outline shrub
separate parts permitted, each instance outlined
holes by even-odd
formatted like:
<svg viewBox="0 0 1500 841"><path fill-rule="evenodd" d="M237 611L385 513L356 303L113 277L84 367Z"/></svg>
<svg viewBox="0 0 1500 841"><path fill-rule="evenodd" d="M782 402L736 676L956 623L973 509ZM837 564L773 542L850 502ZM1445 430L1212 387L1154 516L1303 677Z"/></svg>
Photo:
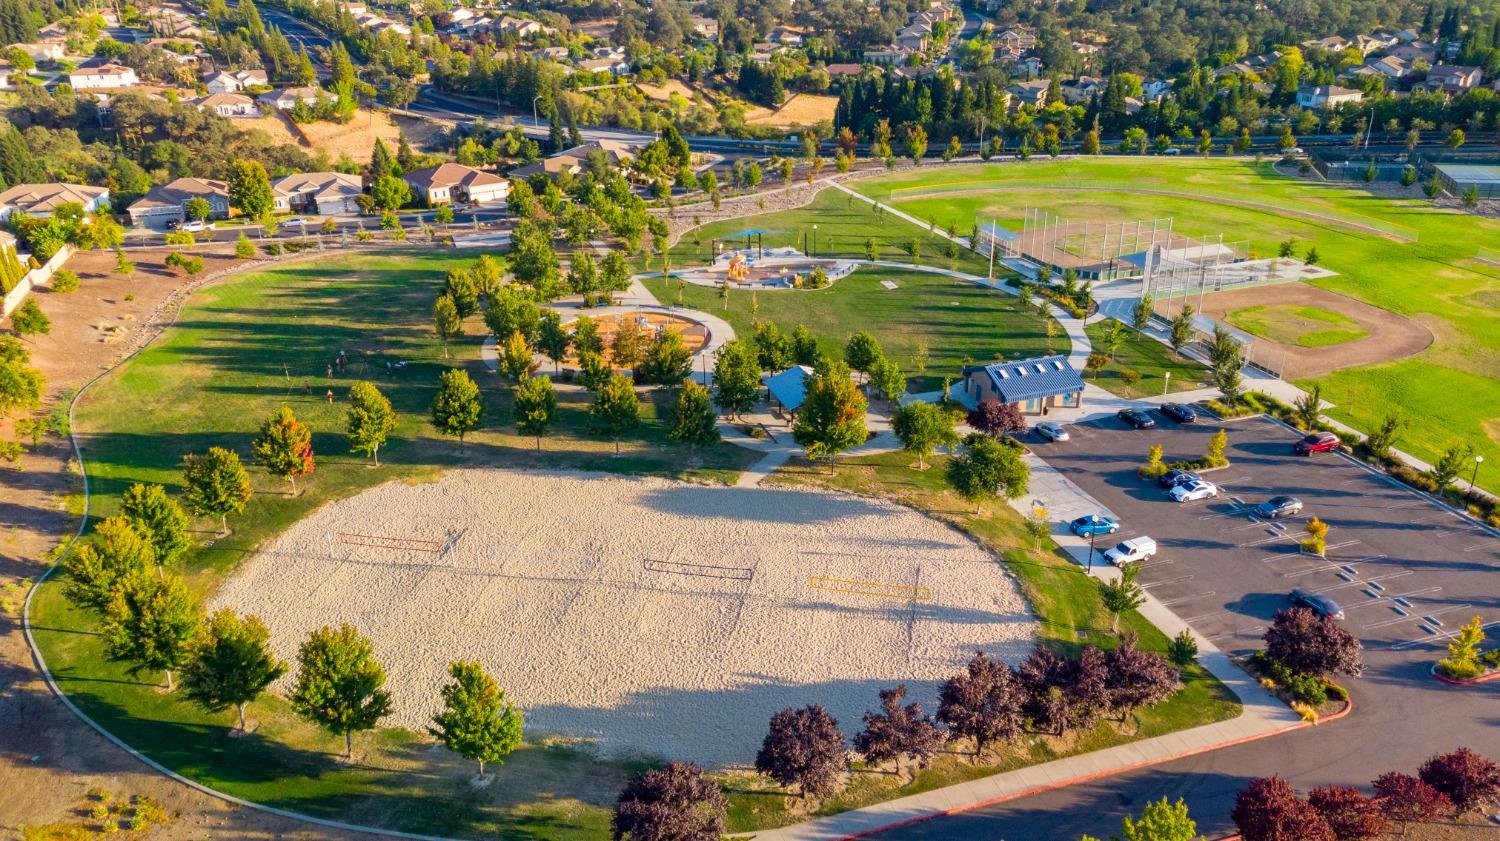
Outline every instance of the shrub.
<svg viewBox="0 0 1500 841"><path fill-rule="evenodd" d="M1488 670L1480 663L1472 661L1468 662L1456 661L1451 658L1441 658L1436 665L1437 671L1444 676L1454 680L1471 680L1482 675Z"/></svg>
<svg viewBox="0 0 1500 841"><path fill-rule="evenodd" d="M271 243L266 243L261 245L261 249L267 254L273 256L278 256L282 254L284 250L282 244L273 242Z"/></svg>
<svg viewBox="0 0 1500 841"><path fill-rule="evenodd" d="M54 274L51 284L53 291L61 293L72 292L79 288L80 282L76 273L67 269L61 269Z"/></svg>
<svg viewBox="0 0 1500 841"><path fill-rule="evenodd" d="M1319 720L1319 716L1315 708L1301 702L1293 701L1291 704L1292 709L1298 713L1304 721L1313 724L1317 724Z"/></svg>
<svg viewBox="0 0 1500 841"><path fill-rule="evenodd" d="M1331 681L1325 681L1325 689L1328 697L1339 701L1346 702L1349 700L1349 694L1347 689L1340 685Z"/></svg>
<svg viewBox="0 0 1500 841"><path fill-rule="evenodd" d="M1138 384L1142 378L1141 372L1134 370L1126 370L1122 372L1122 380L1128 385L1133 385Z"/></svg>
<svg viewBox="0 0 1500 841"><path fill-rule="evenodd" d="M1184 668L1194 661L1199 651L1197 643L1189 630L1183 629L1168 645L1167 654L1172 663L1180 668Z"/></svg>
<svg viewBox="0 0 1500 841"><path fill-rule="evenodd" d="M1314 708L1319 706L1327 701L1327 695L1326 686L1322 678L1316 676L1293 674L1286 684L1288 690L1294 700Z"/></svg>

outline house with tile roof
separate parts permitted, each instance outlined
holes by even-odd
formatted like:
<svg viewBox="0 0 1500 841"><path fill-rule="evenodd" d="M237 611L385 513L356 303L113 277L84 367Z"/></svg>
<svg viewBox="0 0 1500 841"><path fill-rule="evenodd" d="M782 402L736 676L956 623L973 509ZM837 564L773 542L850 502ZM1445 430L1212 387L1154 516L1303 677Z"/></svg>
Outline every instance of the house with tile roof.
<svg viewBox="0 0 1500 841"><path fill-rule="evenodd" d="M18 212L35 217L49 217L60 207L67 204L79 204L90 214L109 207L109 189L101 187L52 182L36 184L21 184L0 193L0 222L8 221L12 215Z"/></svg>

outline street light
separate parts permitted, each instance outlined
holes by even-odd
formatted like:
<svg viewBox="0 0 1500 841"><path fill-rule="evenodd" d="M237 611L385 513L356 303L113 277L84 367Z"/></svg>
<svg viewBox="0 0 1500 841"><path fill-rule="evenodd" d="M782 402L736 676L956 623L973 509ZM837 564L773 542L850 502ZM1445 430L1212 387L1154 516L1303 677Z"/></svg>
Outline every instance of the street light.
<svg viewBox="0 0 1500 841"><path fill-rule="evenodd" d="M1163 396L1167 395L1169 391L1171 372L1169 369L1168 371L1164 371L1164 385Z"/></svg>
<svg viewBox="0 0 1500 841"><path fill-rule="evenodd" d="M1476 454L1474 458L1474 470L1471 479L1471 489L1477 493L1478 489L1477 484L1477 475L1480 465L1483 463L1484 459L1483 455L1478 455Z"/></svg>
<svg viewBox="0 0 1500 841"><path fill-rule="evenodd" d="M539 127L539 119L537 111L537 103L544 95L538 95L533 98L532 104L533 108L533 127Z"/></svg>
<svg viewBox="0 0 1500 841"><path fill-rule="evenodd" d="M818 228L818 224L813 224L812 228L813 230L811 253L809 256L816 257L816 233Z"/></svg>
<svg viewBox="0 0 1500 841"><path fill-rule="evenodd" d="M1087 565L1087 569L1090 573L1092 569L1092 563L1095 552L1095 543L1097 535L1097 528L1091 528L1090 533L1090 538L1089 551Z"/></svg>

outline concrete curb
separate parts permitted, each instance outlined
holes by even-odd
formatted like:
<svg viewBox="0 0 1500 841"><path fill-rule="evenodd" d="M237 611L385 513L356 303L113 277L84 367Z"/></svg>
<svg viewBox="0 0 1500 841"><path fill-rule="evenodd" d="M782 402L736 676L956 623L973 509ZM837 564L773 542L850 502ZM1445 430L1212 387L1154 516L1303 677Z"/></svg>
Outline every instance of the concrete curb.
<svg viewBox="0 0 1500 841"><path fill-rule="evenodd" d="M1343 709L1315 723L1303 721L1275 730L1188 750L1161 758L1031 787L1009 794L901 820L885 825L842 836L840 841L867 837L936 819L963 813L988 806L1113 776L1132 771L1235 746L1339 720L1349 715L1353 708L1353 700L1347 700ZM1231 841L1240 836L1234 835L1219 841Z"/></svg>
<svg viewBox="0 0 1500 841"><path fill-rule="evenodd" d="M1493 670L1484 675L1474 678L1461 680L1447 677L1441 674L1435 664L1430 671L1432 675L1438 682L1457 687L1466 687L1485 683L1494 680L1500 679L1500 669Z"/></svg>
<svg viewBox="0 0 1500 841"><path fill-rule="evenodd" d="M83 482L84 510L77 529L50 566L39 575L28 591L23 604L21 623L23 634L34 661L48 688L66 708L106 740L151 769L183 785L226 802L272 815L334 829L378 836L405 838L415 841L455 841L451 838L388 830L314 817L246 800L208 787L173 771L130 746L103 727L73 702L55 681L32 633L31 612L34 597L44 583L54 574L83 535L89 519L90 487L88 474L77 435L70 431L70 440ZM90 388L151 346L178 322L190 293L179 302L171 320L134 350L81 386L68 404L69 429L74 429L74 413L82 397ZM223 272L192 290L194 294L202 288L250 269L263 268L266 263L257 261L237 270Z"/></svg>

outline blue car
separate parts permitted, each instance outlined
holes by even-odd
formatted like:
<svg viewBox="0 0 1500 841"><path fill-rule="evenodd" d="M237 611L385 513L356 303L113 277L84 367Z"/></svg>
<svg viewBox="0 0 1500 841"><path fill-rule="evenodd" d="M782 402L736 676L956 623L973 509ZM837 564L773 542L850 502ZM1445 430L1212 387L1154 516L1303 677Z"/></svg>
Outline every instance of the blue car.
<svg viewBox="0 0 1500 841"><path fill-rule="evenodd" d="M1069 522L1070 529L1077 535L1081 537L1089 537L1095 535L1118 533L1120 526L1117 521L1101 515L1086 515Z"/></svg>

